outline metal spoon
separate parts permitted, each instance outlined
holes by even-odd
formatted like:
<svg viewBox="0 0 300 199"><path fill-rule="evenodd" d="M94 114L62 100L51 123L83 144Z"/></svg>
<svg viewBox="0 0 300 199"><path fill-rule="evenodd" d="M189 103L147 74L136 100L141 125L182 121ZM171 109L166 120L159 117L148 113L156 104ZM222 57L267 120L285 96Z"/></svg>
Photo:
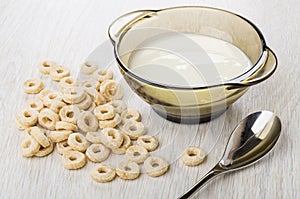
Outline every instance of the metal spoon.
<svg viewBox="0 0 300 199"><path fill-rule="evenodd" d="M179 199L187 199L193 195L212 179L218 175L237 170L243 168L252 164L256 162L262 158L273 148L277 141L280 135L281 129L281 123L279 118L273 113L269 111L260 111L249 115L238 124L232 133L229 140L222 158L217 165L213 168L198 182L190 189L186 193L179 197Z"/></svg>

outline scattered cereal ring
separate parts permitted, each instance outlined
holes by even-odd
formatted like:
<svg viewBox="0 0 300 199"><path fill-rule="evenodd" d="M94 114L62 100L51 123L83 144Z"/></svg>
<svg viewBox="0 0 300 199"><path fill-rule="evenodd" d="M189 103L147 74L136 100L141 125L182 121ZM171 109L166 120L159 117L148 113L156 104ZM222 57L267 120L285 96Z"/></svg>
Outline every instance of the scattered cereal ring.
<svg viewBox="0 0 300 199"><path fill-rule="evenodd" d="M76 124L78 118L80 114L80 109L78 107L71 105L67 105L69 106L64 106L61 110L60 108L59 115L60 117L62 121L63 121L71 123Z"/></svg>
<svg viewBox="0 0 300 199"><path fill-rule="evenodd" d="M130 161L138 163L142 163L146 160L149 155L148 151L143 147L138 145L132 145L134 146L130 146L127 150L125 155L127 160Z"/></svg>
<svg viewBox="0 0 300 199"><path fill-rule="evenodd" d="M28 127L33 126L37 123L38 119L38 117L39 113L35 110L30 109L27 109L23 110L19 115L18 114L16 118L20 123L21 124Z"/></svg>
<svg viewBox="0 0 300 199"><path fill-rule="evenodd" d="M38 69L39 69L41 73L46 74L50 74L50 69L56 67L57 65L58 64L52 61L43 61L42 63L38 64Z"/></svg>
<svg viewBox="0 0 300 199"><path fill-rule="evenodd" d="M93 180L94 180L101 183L109 182L113 180L115 178L116 174L115 169L114 170L111 166L102 164L98 164L91 170L90 174Z"/></svg>
<svg viewBox="0 0 300 199"><path fill-rule="evenodd" d="M138 122L141 121L141 117L139 112L137 110L133 109L128 109L126 110L121 113L122 123L124 124L129 121L132 121L133 120Z"/></svg>
<svg viewBox="0 0 300 199"><path fill-rule="evenodd" d="M158 146L158 140L153 136L146 135L139 137L137 140L137 144L142 146L148 150L149 152L155 150Z"/></svg>
<svg viewBox="0 0 300 199"><path fill-rule="evenodd" d="M20 119L19 119L17 115L15 122L16 126L19 130L24 130L28 128L30 127L28 126L27 126L21 123Z"/></svg>
<svg viewBox="0 0 300 199"><path fill-rule="evenodd" d="M72 87L68 88L67 88L63 90L63 99L66 103L73 104L81 102L86 97L86 93L85 92L82 88L77 87L71 88Z"/></svg>
<svg viewBox="0 0 300 199"><path fill-rule="evenodd" d="M205 151L201 148L197 147L188 147L184 152L181 158L184 164L188 166L196 166L202 163L205 159L206 155Z"/></svg>
<svg viewBox="0 0 300 199"><path fill-rule="evenodd" d="M90 142L94 144L101 144L103 139L103 135L102 137L101 132L87 132L86 137L86 139Z"/></svg>
<svg viewBox="0 0 300 199"><path fill-rule="evenodd" d="M153 177L158 177L162 175L167 172L169 166L167 161L160 157L156 157L152 156L147 158L144 163L144 168L148 176Z"/></svg>
<svg viewBox="0 0 300 199"><path fill-rule="evenodd" d="M122 112L126 110L127 107L125 103L121 100L114 100L108 103L108 104L112 105L114 107L114 111L117 113L121 114Z"/></svg>
<svg viewBox="0 0 300 199"><path fill-rule="evenodd" d="M42 89L44 90L40 91L39 95L38 93L37 95L39 99L43 102L43 98L48 94L55 91L48 89Z"/></svg>
<svg viewBox="0 0 300 199"><path fill-rule="evenodd" d="M60 113L58 112L65 106L67 105L63 102L61 101L52 101L52 102L49 107L50 109L56 113Z"/></svg>
<svg viewBox="0 0 300 199"><path fill-rule="evenodd" d="M57 143L56 147L57 146L58 153L62 155L63 154L69 151L72 151L73 150L71 146L70 147L67 140Z"/></svg>
<svg viewBox="0 0 300 199"><path fill-rule="evenodd" d="M69 135L73 133L72 131L66 130L61 130L59 131L51 131L49 135L47 136L49 137L51 141L56 143L64 141L68 139Z"/></svg>
<svg viewBox="0 0 300 199"><path fill-rule="evenodd" d="M143 123L141 122L137 122L133 120L132 121L128 121L127 124L126 122L122 128L123 132L128 135L131 139L135 140L139 137L145 134L145 127Z"/></svg>
<svg viewBox="0 0 300 199"><path fill-rule="evenodd" d="M115 117L114 118L109 120L99 121L99 127L102 128L113 128L117 126L121 121L121 118L119 114L115 114Z"/></svg>
<svg viewBox="0 0 300 199"><path fill-rule="evenodd" d="M122 145L123 141L123 137L119 130L112 128L106 128L102 130L103 142L107 147L112 148L118 148Z"/></svg>
<svg viewBox="0 0 300 199"><path fill-rule="evenodd" d="M63 166L67 169L72 170L82 168L86 163L86 156L82 152L76 151L66 151L62 156L62 160Z"/></svg>
<svg viewBox="0 0 300 199"><path fill-rule="evenodd" d="M62 78L59 83L61 88L62 89L63 89L71 87L71 88L75 86L76 86L76 82L73 77L69 76Z"/></svg>
<svg viewBox="0 0 300 199"><path fill-rule="evenodd" d="M45 106L50 107L52 103L59 101L62 101L62 95L60 93L56 92L50 92L44 96L42 100Z"/></svg>
<svg viewBox="0 0 300 199"><path fill-rule="evenodd" d="M58 114L57 114L50 109L46 108L45 108L41 110L38 116L38 123L43 127L50 130L55 130L55 126L57 121L59 121L59 117Z"/></svg>
<svg viewBox="0 0 300 199"><path fill-rule="evenodd" d="M45 147L40 147L39 151L35 154L34 155L34 156L39 157L43 157L48 155L52 153L54 148L54 146L52 142L50 140L50 143L48 147L44 148Z"/></svg>
<svg viewBox="0 0 300 199"><path fill-rule="evenodd" d="M89 108L85 110L92 112L93 112L96 107L96 105L97 104L93 103L89 106L91 107L87 107Z"/></svg>
<svg viewBox="0 0 300 199"><path fill-rule="evenodd" d="M61 80L61 79L70 75L70 73L69 69L63 66L56 66L50 69L50 76L52 80L57 81Z"/></svg>
<svg viewBox="0 0 300 199"><path fill-rule="evenodd" d="M77 121L77 124L79 128L82 132L89 132L96 131L98 128L98 121L95 115L88 111L84 111L82 112L81 112Z"/></svg>
<svg viewBox="0 0 300 199"><path fill-rule="evenodd" d="M39 143L31 136L28 136L27 138L22 141L21 148L22 155L25 157L31 157L37 153L39 151L40 147Z"/></svg>
<svg viewBox="0 0 300 199"><path fill-rule="evenodd" d="M85 137L82 134L78 133L72 133L68 138L68 145L72 147L72 149L78 151L83 152L87 151L86 150L89 146L89 144Z"/></svg>
<svg viewBox="0 0 300 199"><path fill-rule="evenodd" d="M110 71L104 70L100 70L94 73L95 75L95 76L100 83L106 81L104 80L109 80L113 79L113 73Z"/></svg>
<svg viewBox="0 0 300 199"><path fill-rule="evenodd" d="M25 108L34 110L39 112L44 106L43 102L39 99L37 98L33 99L31 99L26 102L25 104Z"/></svg>
<svg viewBox="0 0 300 199"><path fill-rule="evenodd" d="M45 148L49 146L50 144L50 142L48 138L45 134L44 130L39 128L35 126L36 127L31 127L27 129L26 128L26 132L32 136L41 146Z"/></svg>
<svg viewBox="0 0 300 199"><path fill-rule="evenodd" d="M58 121L58 123L57 121L55 127L57 131L66 130L70 131L74 131L74 132L78 131L77 125L74 124L69 122L62 121Z"/></svg>
<svg viewBox="0 0 300 199"><path fill-rule="evenodd" d="M116 169L116 173L120 178L128 180L132 180L138 178L140 174L140 168L138 164L134 162L124 161L121 161Z"/></svg>
<svg viewBox="0 0 300 199"><path fill-rule="evenodd" d="M99 163L105 160L109 157L110 151L110 150L103 145L101 144L93 144L89 146L86 151L86 155L90 161Z"/></svg>
<svg viewBox="0 0 300 199"><path fill-rule="evenodd" d="M80 68L80 72L87 75L90 75L95 72L98 68L98 66L92 62L88 61L86 61L86 62L82 64Z"/></svg>
<svg viewBox="0 0 300 199"><path fill-rule="evenodd" d="M43 88L44 87L43 82L39 79L35 78L35 79L26 80L23 84L23 88L26 93L29 94L36 94L40 92Z"/></svg>
<svg viewBox="0 0 300 199"><path fill-rule="evenodd" d="M87 93L92 96L94 96L97 91L95 87L96 87L97 83L97 80L90 79L85 81L82 83L82 86Z"/></svg>
<svg viewBox="0 0 300 199"><path fill-rule="evenodd" d="M106 99L110 101L113 100L117 100L122 99L123 95L123 89L116 81L112 80L106 80L101 84L100 88L100 92Z"/></svg>
<svg viewBox="0 0 300 199"><path fill-rule="evenodd" d="M113 153L121 155L121 154L125 154L127 149L132 145L130 138L130 137L125 134L123 134L121 133L123 137L123 141L120 147L118 148L112 148L112 151Z"/></svg>
<svg viewBox="0 0 300 199"><path fill-rule="evenodd" d="M98 106L94 109L94 113L96 117L100 120L107 120L113 118L115 116L114 107L108 104L103 105Z"/></svg>
<svg viewBox="0 0 300 199"><path fill-rule="evenodd" d="M86 94L85 93L85 98L80 102L73 105L76 105L79 109L83 110L86 109L93 103L91 98L90 95Z"/></svg>
<svg viewBox="0 0 300 199"><path fill-rule="evenodd" d="M94 103L95 101L96 105L100 106L98 105L102 105L106 103L106 100L100 93L96 92L94 96Z"/></svg>

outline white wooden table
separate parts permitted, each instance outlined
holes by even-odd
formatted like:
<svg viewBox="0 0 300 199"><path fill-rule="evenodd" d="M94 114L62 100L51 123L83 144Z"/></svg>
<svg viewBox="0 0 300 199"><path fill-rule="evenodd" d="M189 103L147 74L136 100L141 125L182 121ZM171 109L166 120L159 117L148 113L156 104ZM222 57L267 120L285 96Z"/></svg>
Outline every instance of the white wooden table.
<svg viewBox="0 0 300 199"><path fill-rule="evenodd" d="M300 51L299 1L294 0L284 1L276 0L258 1L235 0L231 1L220 0L186 1L131 0L89 1L72 0L66 1L0 0L0 134L1 138L0 151L0 198L133 198L176 198L208 171L220 158L231 131L240 120L251 112L265 109L273 111L279 115L282 120L282 135L276 148L267 158L246 169L220 177L208 185L196 198L246 198L295 199L300 197L300 90L300 63L299 59ZM111 21L123 13L138 9L159 8L179 5L205 5L227 9L238 13L253 21L263 32L268 44L277 54L279 61L279 68L272 77L263 83L253 87L221 117L211 122L199 125L179 125L161 119L149 107L130 92L126 92L125 98L130 107L137 107L142 113L149 134L156 135L160 141L160 147L156 153L165 157L171 164L170 169L166 175L155 179L149 177L145 174L135 181L126 181L117 179L110 183L98 184L91 180L88 172L94 164L90 163L84 168L77 171L68 171L63 168L59 155L55 152L48 157L28 159L22 157L20 153L21 136L14 124L15 115L22 107L25 100L29 98L21 89L22 82L31 77L41 77L36 67L37 63L45 59L52 59L69 67L76 71L78 67L99 44L108 40L107 29ZM190 168L184 166L178 158L185 147L191 145L199 145L209 152L206 162L198 167ZM115 156L106 162L114 165L124 157ZM43 81L50 83L48 78L43 77Z"/></svg>

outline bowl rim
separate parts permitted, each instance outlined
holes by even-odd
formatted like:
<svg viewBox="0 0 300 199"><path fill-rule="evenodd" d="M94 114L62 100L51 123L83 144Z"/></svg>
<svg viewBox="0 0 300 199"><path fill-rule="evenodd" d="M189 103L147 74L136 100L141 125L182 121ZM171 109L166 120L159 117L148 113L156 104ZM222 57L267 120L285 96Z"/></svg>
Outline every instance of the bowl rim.
<svg viewBox="0 0 300 199"><path fill-rule="evenodd" d="M195 90L211 88L225 85L231 82L236 82L236 80L240 81L240 78L244 76L248 73L254 68L258 68L256 71L261 67L256 66L261 63L267 48L268 48L266 42L262 33L258 27L251 21L240 15L230 11L218 8L211 7L205 6L177 6L175 7L171 7L154 10L144 10L147 11L160 12L170 10L183 9L188 8L192 8L209 9L224 12L235 16L238 17L243 20L247 23L251 25L254 30L255 30L259 37L261 42L261 47L262 52L256 63L251 66L248 70L238 76L231 79L218 84L209 85L201 86L180 86L170 85L149 80L145 79L132 71L124 64L119 55L118 50L119 44L122 38L130 28L126 29L126 31L122 31L122 32L119 37L115 40L114 47L114 54L119 66L129 75L142 82L149 85L153 86L167 89L184 90ZM134 18L132 21L144 19L148 14L140 18ZM249 78L251 75L247 77Z"/></svg>

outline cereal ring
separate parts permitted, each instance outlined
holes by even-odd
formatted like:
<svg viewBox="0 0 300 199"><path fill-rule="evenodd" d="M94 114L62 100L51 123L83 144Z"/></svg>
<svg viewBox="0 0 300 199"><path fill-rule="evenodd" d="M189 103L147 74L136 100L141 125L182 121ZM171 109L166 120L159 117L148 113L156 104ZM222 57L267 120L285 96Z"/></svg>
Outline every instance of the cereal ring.
<svg viewBox="0 0 300 199"><path fill-rule="evenodd" d="M146 135L139 137L137 140L137 144L144 147L145 148L150 152L151 151L155 150L158 146L158 140L153 136Z"/></svg>
<svg viewBox="0 0 300 199"><path fill-rule="evenodd" d="M44 106L43 102L39 99L37 98L29 100L28 100L25 105L25 108L34 110L39 112Z"/></svg>
<svg viewBox="0 0 300 199"><path fill-rule="evenodd" d="M20 122L19 123L25 126L34 126L37 122L38 120L38 116L39 114L36 110L26 109L24 110L18 115L17 115L16 119Z"/></svg>
<svg viewBox="0 0 300 199"><path fill-rule="evenodd" d="M116 169L116 173L120 178L128 180L132 180L138 178L140 174L140 168L138 164L134 162L124 161L121 161Z"/></svg>
<svg viewBox="0 0 300 199"><path fill-rule="evenodd" d="M85 137L82 134L78 133L72 133L68 138L68 145L72 147L72 149L78 151L83 152L87 151L86 150L89 146L89 144Z"/></svg>
<svg viewBox="0 0 300 199"><path fill-rule="evenodd" d="M103 138L103 135L102 137L101 132L87 132L86 137L86 139L90 142L94 144L100 144L104 142L102 142Z"/></svg>
<svg viewBox="0 0 300 199"><path fill-rule="evenodd" d="M65 103L61 101L55 101L57 100L53 101L52 102L49 107L50 109L56 113L60 113L58 112L65 106L67 105Z"/></svg>
<svg viewBox="0 0 300 199"><path fill-rule="evenodd" d="M40 147L39 143L31 136L29 136L23 140L21 146L21 151L23 156L26 157L30 157L34 155L39 151Z"/></svg>
<svg viewBox="0 0 300 199"><path fill-rule="evenodd" d="M63 101L65 101L67 103L72 104L81 102L86 97L86 93L85 92L82 88L77 87L71 88L72 87L68 88L67 88L63 90Z"/></svg>
<svg viewBox="0 0 300 199"><path fill-rule="evenodd" d="M107 147L112 148L118 148L122 145L123 141L123 137L119 130L112 128L106 128L102 130L103 142Z"/></svg>
<svg viewBox="0 0 300 199"><path fill-rule="evenodd" d="M51 141L56 143L64 141L68 139L69 135L73 133L72 131L65 130L61 130L59 131L51 131L49 135L47 136L49 137Z"/></svg>
<svg viewBox="0 0 300 199"><path fill-rule="evenodd" d="M99 127L102 128L113 128L117 126L121 121L121 118L119 114L115 114L115 117L114 118L109 120L99 121Z"/></svg>
<svg viewBox="0 0 300 199"><path fill-rule="evenodd" d="M85 110L92 112L93 112L96 107L96 104L94 103L92 103L88 109Z"/></svg>
<svg viewBox="0 0 300 199"><path fill-rule="evenodd" d="M89 106L93 103L91 98L90 95L86 94L85 93L85 98L80 102L73 105L76 105L79 109L83 110L89 108Z"/></svg>
<svg viewBox="0 0 300 199"><path fill-rule="evenodd" d="M120 114L124 111L125 111L127 107L125 103L121 100L114 100L108 103L108 104L112 105L114 108L115 112Z"/></svg>
<svg viewBox="0 0 300 199"><path fill-rule="evenodd" d="M123 141L120 147L118 148L112 148L112 151L113 153L121 155L121 154L125 154L127 149L132 145L130 138L130 137L125 134L123 134L121 133L123 137Z"/></svg>
<svg viewBox="0 0 300 199"><path fill-rule="evenodd" d="M62 78L59 83L62 90L63 89L67 88L71 87L71 88L76 86L77 85L73 77L69 76Z"/></svg>
<svg viewBox="0 0 300 199"><path fill-rule="evenodd" d="M96 117L91 112L87 111L82 111L84 112L81 112L77 121L77 124L79 128L82 132L89 132L96 131L98 128L98 121Z"/></svg>
<svg viewBox="0 0 300 199"><path fill-rule="evenodd" d="M36 94L40 92L43 88L44 87L43 82L39 79L35 78L37 79L33 79L27 80L23 83L23 87L24 91L28 94Z"/></svg>
<svg viewBox="0 0 300 199"><path fill-rule="evenodd" d="M43 127L50 130L55 130L55 126L57 121L59 121L59 117L58 114L57 114L50 109L46 108L45 108L41 110L38 116L38 123Z"/></svg>
<svg viewBox="0 0 300 199"><path fill-rule="evenodd" d="M127 150L125 155L127 160L130 161L138 163L142 163L146 160L149 155L148 151L143 147L138 145L132 145L134 146L130 146Z"/></svg>
<svg viewBox="0 0 300 199"><path fill-rule="evenodd" d="M75 124L63 121L60 121L56 122L56 123L55 127L57 131L66 130L70 131L74 131L74 132L78 131L78 128L76 124L75 126Z"/></svg>
<svg viewBox="0 0 300 199"><path fill-rule="evenodd" d="M56 67L57 65L58 64L52 61L43 61L42 63L38 64L38 69L39 69L41 73L45 74L49 74L50 73L50 69Z"/></svg>
<svg viewBox="0 0 300 199"><path fill-rule="evenodd" d="M137 110L133 109L128 109L126 110L121 113L122 123L125 124L126 122L134 120L135 121L139 122L141 121L141 117L139 112Z"/></svg>
<svg viewBox="0 0 300 199"><path fill-rule="evenodd" d="M115 169L114 170L111 166L102 164L98 164L91 170L90 174L93 180L94 180L101 183L109 182L113 180L115 178L116 174Z"/></svg>
<svg viewBox="0 0 300 199"><path fill-rule="evenodd" d="M184 164L188 166L196 166L202 163L205 159L206 155L205 151L201 148L197 147L188 147L184 152L181 158Z"/></svg>
<svg viewBox="0 0 300 199"><path fill-rule="evenodd" d="M114 109L113 106L112 106L108 104L104 104L106 105L101 105L96 107L94 111L95 116L100 120L105 120L112 119L115 115Z"/></svg>
<svg viewBox="0 0 300 199"><path fill-rule="evenodd" d="M98 66L92 62L88 61L85 62L85 63L81 65L80 70L80 72L86 75L90 75L95 72L98 68Z"/></svg>
<svg viewBox="0 0 300 199"><path fill-rule="evenodd" d="M57 143L56 147L57 146L58 153L62 155L63 154L69 151L72 151L73 150L71 146L68 145L68 141L67 140Z"/></svg>
<svg viewBox="0 0 300 199"><path fill-rule="evenodd" d="M160 157L156 157L152 156L147 158L144 163L144 168L148 176L153 177L158 177L162 175L167 172L168 168L168 162L162 158Z"/></svg>
<svg viewBox="0 0 300 199"><path fill-rule="evenodd" d="M98 105L102 105L106 103L106 100L100 93L96 92L94 96L94 103L95 101L96 105L100 106Z"/></svg>
<svg viewBox="0 0 300 199"><path fill-rule="evenodd" d="M62 101L62 95L60 93L56 92L51 92L47 94L43 97L43 99L42 100L45 106L50 107L52 103L58 101Z"/></svg>
<svg viewBox="0 0 300 199"><path fill-rule="evenodd" d="M35 154L34 155L34 156L39 157L43 157L48 155L53 152L54 146L52 142L50 140L50 143L48 147L44 148L45 147L40 147L39 151Z"/></svg>
<svg viewBox="0 0 300 199"><path fill-rule="evenodd" d="M28 126L27 126L21 123L20 118L19 119L17 115L15 122L16 126L19 130L24 130L28 128L30 127Z"/></svg>
<svg viewBox="0 0 300 199"><path fill-rule="evenodd" d="M123 125L122 129L126 135L127 134L131 139L135 140L139 137L145 134L145 127L143 123L141 122L137 122L133 120L131 121L130 121L124 124L124 127Z"/></svg>
<svg viewBox="0 0 300 199"><path fill-rule="evenodd" d="M63 66L56 66L50 69L50 76L52 80L57 81L58 81L70 75L70 73L69 69Z"/></svg>
<svg viewBox="0 0 300 199"><path fill-rule="evenodd" d="M109 80L113 79L113 73L110 71L104 70L100 70L94 73L95 75L95 76L100 83L104 82L105 80Z"/></svg>
<svg viewBox="0 0 300 199"><path fill-rule="evenodd" d="M91 147L90 145L86 151L86 155L90 161L95 162L99 163L105 160L109 157L110 151L110 150L103 145L101 144L92 144Z"/></svg>
<svg viewBox="0 0 300 199"><path fill-rule="evenodd" d="M106 99L110 101L113 100L117 100L122 99L123 95L123 89L116 81L112 80L106 80L101 84L100 88L100 92L105 98Z"/></svg>
<svg viewBox="0 0 300 199"><path fill-rule="evenodd" d="M36 127L31 127L27 129L26 128L26 132L32 136L41 146L45 148L49 146L50 144L50 142L48 138L45 134L44 130L39 128L35 126Z"/></svg>
<svg viewBox="0 0 300 199"><path fill-rule="evenodd" d="M67 105L69 106L64 106L61 110L60 108L59 115L62 121L68 122L71 123L76 124L77 120L79 117L80 113L80 109L78 107L71 105Z"/></svg>
<svg viewBox="0 0 300 199"><path fill-rule="evenodd" d="M37 95L39 99L43 102L43 98L48 94L55 91L48 89L44 89Z"/></svg>
<svg viewBox="0 0 300 199"><path fill-rule="evenodd" d="M62 160L63 166L67 169L72 170L81 168L86 165L87 160L86 162L86 156L82 152L74 151L66 151L62 156Z"/></svg>
<svg viewBox="0 0 300 199"><path fill-rule="evenodd" d="M93 96L96 94L94 93L98 91L95 89L97 84L97 80L95 80L89 79L91 80L87 80L82 83L82 86L87 93L92 96Z"/></svg>

